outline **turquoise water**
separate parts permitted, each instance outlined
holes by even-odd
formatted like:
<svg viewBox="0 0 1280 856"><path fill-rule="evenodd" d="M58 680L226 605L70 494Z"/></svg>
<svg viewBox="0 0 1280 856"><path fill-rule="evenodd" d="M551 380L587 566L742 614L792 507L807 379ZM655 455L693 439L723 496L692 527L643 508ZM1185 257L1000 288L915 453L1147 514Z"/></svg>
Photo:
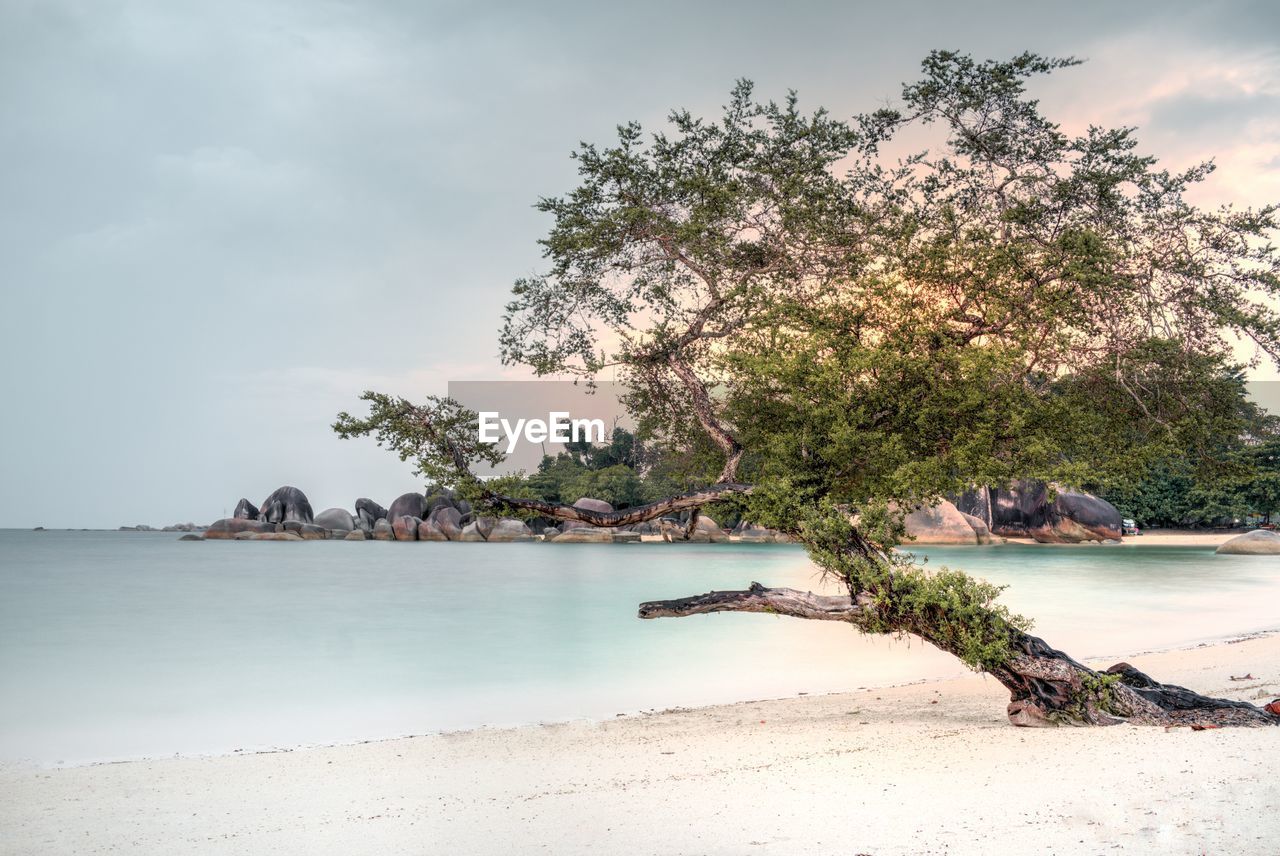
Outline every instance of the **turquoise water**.
<svg viewBox="0 0 1280 856"><path fill-rule="evenodd" d="M786 545L628 545L179 542L174 534L0 531L0 759L50 763L234 751L360 740L479 726L613 716L623 712L852 689L962 673L956 661L919 643L862 637L847 626L758 615L718 615L650 621L635 618L638 602L761 583L816 589L822 585L801 549ZM1037 633L1079 657L1121 655L1280 625L1280 561L1272 557L1226 557L1201 548L1001 546L929 549L929 558L1008 585L1007 603L1036 618Z"/></svg>

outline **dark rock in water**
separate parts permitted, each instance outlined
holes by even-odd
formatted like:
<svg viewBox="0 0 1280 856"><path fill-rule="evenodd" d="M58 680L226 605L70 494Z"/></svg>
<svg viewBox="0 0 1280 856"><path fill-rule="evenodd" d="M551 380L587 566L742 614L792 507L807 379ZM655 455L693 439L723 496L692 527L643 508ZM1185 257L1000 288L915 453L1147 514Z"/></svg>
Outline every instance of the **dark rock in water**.
<svg viewBox="0 0 1280 856"><path fill-rule="evenodd" d="M356 517L359 527L367 533L371 533L378 519L388 519L388 510L368 498L360 498L355 501Z"/></svg>
<svg viewBox="0 0 1280 856"><path fill-rule="evenodd" d="M573 503L573 507L580 509L608 513L614 511L614 507L608 502L601 500L587 497L583 497ZM566 532L572 529L583 527L589 527L593 525L585 522L570 520L561 524L561 529Z"/></svg>
<svg viewBox="0 0 1280 856"><path fill-rule="evenodd" d="M402 515L396 518L392 524L394 537L398 541L416 541L418 538L418 529L422 521L420 517L408 515Z"/></svg>
<svg viewBox="0 0 1280 856"><path fill-rule="evenodd" d="M384 518L380 518L372 527L372 536L374 540L390 541L395 540L395 534L391 523Z"/></svg>
<svg viewBox="0 0 1280 856"><path fill-rule="evenodd" d="M263 503L260 509L259 519L272 523L281 523L288 520L311 524L314 518L311 506L306 496L300 489L290 486L282 486L271 493Z"/></svg>
<svg viewBox="0 0 1280 856"><path fill-rule="evenodd" d="M410 516L422 519L427 515L427 503L423 494L410 492L402 495L392 502L388 510L387 518L393 522L404 516Z"/></svg>
<svg viewBox="0 0 1280 856"><path fill-rule="evenodd" d="M246 498L241 498L238 503L233 514L233 518L238 519L242 519L255 520L259 518L260 512L258 508Z"/></svg>
<svg viewBox="0 0 1280 856"><path fill-rule="evenodd" d="M178 540L181 541L201 541L205 539L202 536L194 534L189 533L181 536Z"/></svg>
<svg viewBox="0 0 1280 856"><path fill-rule="evenodd" d="M315 524L329 530L345 532L355 530L356 522L353 516L344 509L334 507L325 510L315 515L314 520Z"/></svg>
<svg viewBox="0 0 1280 856"><path fill-rule="evenodd" d="M1031 537L1038 541L1052 543L1072 543L1090 540L1120 539L1121 535L1121 517L1119 511L1108 502L1090 494L1059 488L1054 498L1050 499L1050 486L1043 482L1031 480L1018 480L1007 489L987 488L972 489L953 499L958 510L988 523L992 534L1009 537Z"/></svg>
<svg viewBox="0 0 1280 856"><path fill-rule="evenodd" d="M430 522L449 540L455 541L460 539L462 528L461 515L456 508L449 507L441 507L432 511L429 517Z"/></svg>
<svg viewBox="0 0 1280 856"><path fill-rule="evenodd" d="M44 526L35 526L32 531L46 531Z"/></svg>
<svg viewBox="0 0 1280 856"><path fill-rule="evenodd" d="M212 522L205 533L205 539L231 539L241 533L256 534L276 531L274 525L263 521L251 520L236 518L225 518Z"/></svg>

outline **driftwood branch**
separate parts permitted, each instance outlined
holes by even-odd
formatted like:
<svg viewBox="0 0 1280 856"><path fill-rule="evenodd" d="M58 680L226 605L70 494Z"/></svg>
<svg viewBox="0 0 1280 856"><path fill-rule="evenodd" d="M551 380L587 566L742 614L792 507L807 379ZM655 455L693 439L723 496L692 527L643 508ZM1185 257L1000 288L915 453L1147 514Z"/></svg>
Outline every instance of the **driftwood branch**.
<svg viewBox="0 0 1280 856"><path fill-rule="evenodd" d="M655 519L667 514L701 506L734 495L743 495L752 492L753 485L737 483L719 483L703 489L697 490L644 505L613 512L602 512L541 500L511 497L489 492L483 494L485 500L491 503L534 512L556 519L577 521L601 527L614 527L633 524Z"/></svg>
<svg viewBox="0 0 1280 856"><path fill-rule="evenodd" d="M847 596L825 596L788 588L768 588L754 581L748 590L716 591L679 599L641 603L638 616L643 619L685 616L718 612L749 612L782 615L815 620L854 621L863 610Z"/></svg>

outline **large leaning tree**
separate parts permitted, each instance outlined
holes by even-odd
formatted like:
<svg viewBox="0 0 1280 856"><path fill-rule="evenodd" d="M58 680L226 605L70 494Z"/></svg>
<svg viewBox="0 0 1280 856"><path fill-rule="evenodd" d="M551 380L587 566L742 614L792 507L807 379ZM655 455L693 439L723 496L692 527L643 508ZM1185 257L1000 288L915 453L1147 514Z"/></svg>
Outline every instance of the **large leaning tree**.
<svg viewBox="0 0 1280 856"><path fill-rule="evenodd" d="M544 375L619 378L631 389L627 403L649 436L704 451L706 489L606 514L512 494L513 480L477 480L472 467L500 456L477 441L473 415L448 398L419 403L368 392L369 416L341 415L335 427L342 436L374 435L431 480L460 487L489 506L614 527L730 500L753 522L787 531L848 593L839 597L761 586L641 604L642 619L739 610L849 623L866 633L915 635L999 680L1012 693L1007 715L1017 725L1144 723L1277 724L1280 718L1251 704L1207 697L1156 681L1125 663L1097 672L1029 633L1029 622L997 603L999 588L954 570L928 570L898 546L904 511L968 487L1033 477L1061 485L1136 472L1173 454L1210 466L1216 437L1240 429L1237 352L1243 340L1260 359L1280 359L1280 258L1269 241L1277 231L1277 208L1204 210L1187 202L1184 192L1211 173L1211 164L1171 173L1137 150L1133 129L1093 127L1074 135L1047 119L1026 92L1027 79L1076 64L1027 54L998 62L938 51L925 59L921 80L903 87L899 106L840 121L823 110L804 114L793 94L781 103L757 101L748 82L737 84L721 117L711 121L677 110L661 134L623 124L613 146L582 145L575 154L581 183L568 194L538 202L554 223L544 240L547 273L517 282L500 337L502 357Z"/></svg>

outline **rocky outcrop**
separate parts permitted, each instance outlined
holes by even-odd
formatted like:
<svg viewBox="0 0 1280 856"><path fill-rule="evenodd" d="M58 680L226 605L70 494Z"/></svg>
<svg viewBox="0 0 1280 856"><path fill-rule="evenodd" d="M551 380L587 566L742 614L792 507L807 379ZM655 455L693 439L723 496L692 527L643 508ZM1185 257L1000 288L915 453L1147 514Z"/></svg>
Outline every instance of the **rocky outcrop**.
<svg viewBox="0 0 1280 856"><path fill-rule="evenodd" d="M414 541L418 540L418 531L419 527L423 521L420 517L409 515L402 515L395 518L392 524L393 533L396 541Z"/></svg>
<svg viewBox="0 0 1280 856"><path fill-rule="evenodd" d="M682 522L668 518L663 518L660 522L661 531L664 541L671 542L687 541L697 543L724 542L731 539L713 518L704 514L700 515L692 533L686 535L686 524Z"/></svg>
<svg viewBox="0 0 1280 856"><path fill-rule="evenodd" d="M367 540L367 537L363 530L357 529L350 532L348 532L342 540L349 541L363 541Z"/></svg>
<svg viewBox="0 0 1280 856"><path fill-rule="evenodd" d="M258 508L246 498L241 498L238 503L233 513L233 519L239 519L256 520L260 517L260 512Z"/></svg>
<svg viewBox="0 0 1280 856"><path fill-rule="evenodd" d="M355 502L356 515L357 523L361 529L367 533L371 533L378 520L388 518L388 510L372 500L367 498L358 498Z"/></svg>
<svg viewBox="0 0 1280 856"><path fill-rule="evenodd" d="M314 523L328 530L342 532L350 532L358 527L352 514L344 509L334 507L325 510L315 515Z"/></svg>
<svg viewBox="0 0 1280 856"><path fill-rule="evenodd" d="M302 540L324 540L328 538L328 530L323 527L312 524L301 523L297 521L285 521L279 528L287 532L292 532L298 535Z"/></svg>
<svg viewBox="0 0 1280 856"><path fill-rule="evenodd" d="M300 489L290 486L282 486L271 493L263 503L260 510L259 519L271 523L280 523L289 520L305 523L312 523L314 518L312 508L306 496Z"/></svg>
<svg viewBox="0 0 1280 856"><path fill-rule="evenodd" d="M463 542L484 542L485 538L478 528L476 522L472 522L464 526L457 540Z"/></svg>
<svg viewBox="0 0 1280 856"><path fill-rule="evenodd" d="M422 541L435 541L439 542L448 541L449 539L440 529L435 523L429 519L421 522L418 527L418 535L417 540Z"/></svg>
<svg viewBox="0 0 1280 856"><path fill-rule="evenodd" d="M431 512L429 519L448 540L460 540L462 529L461 515L457 509L447 506L437 508Z"/></svg>
<svg viewBox="0 0 1280 856"><path fill-rule="evenodd" d="M385 518L381 518L372 526L372 536L373 540L391 541L395 540L395 534L391 523Z"/></svg>
<svg viewBox="0 0 1280 856"><path fill-rule="evenodd" d="M239 518L225 518L212 522L205 533L205 538L212 540L226 540L233 539L237 534L244 533L256 534L274 532L274 525L262 521Z"/></svg>
<svg viewBox="0 0 1280 856"><path fill-rule="evenodd" d="M486 540L491 543L508 542L525 542L534 540L534 535L531 529L523 521L512 518L504 518L494 522L489 531L485 536Z"/></svg>
<svg viewBox="0 0 1280 856"><path fill-rule="evenodd" d="M388 509L387 519L394 521L403 516L411 516L421 519L427 517L427 504L425 496L419 493L410 492L403 494L395 499Z"/></svg>
<svg viewBox="0 0 1280 856"><path fill-rule="evenodd" d="M1273 531L1263 530L1255 530L1232 538L1219 546L1215 552L1219 554L1230 555L1280 555L1280 534Z"/></svg>
<svg viewBox="0 0 1280 856"><path fill-rule="evenodd" d="M576 528L572 528L562 532L551 539L557 544L582 543L613 543L613 533L607 528L582 525ZM544 533L545 540L548 533Z"/></svg>
<svg viewBox="0 0 1280 856"><path fill-rule="evenodd" d="M1120 513L1114 506L1096 496L1059 487L1054 491L1047 483L1031 480L1018 480L1006 488L975 488L953 498L959 510L988 523L991 534L1008 537L1029 537L1044 543L1075 543L1083 541L1119 540L1122 535Z"/></svg>
<svg viewBox="0 0 1280 856"><path fill-rule="evenodd" d="M935 506L918 508L907 514L902 522L909 537L907 545L975 545L980 543L978 534L970 523L954 504L947 500L942 500Z"/></svg>

